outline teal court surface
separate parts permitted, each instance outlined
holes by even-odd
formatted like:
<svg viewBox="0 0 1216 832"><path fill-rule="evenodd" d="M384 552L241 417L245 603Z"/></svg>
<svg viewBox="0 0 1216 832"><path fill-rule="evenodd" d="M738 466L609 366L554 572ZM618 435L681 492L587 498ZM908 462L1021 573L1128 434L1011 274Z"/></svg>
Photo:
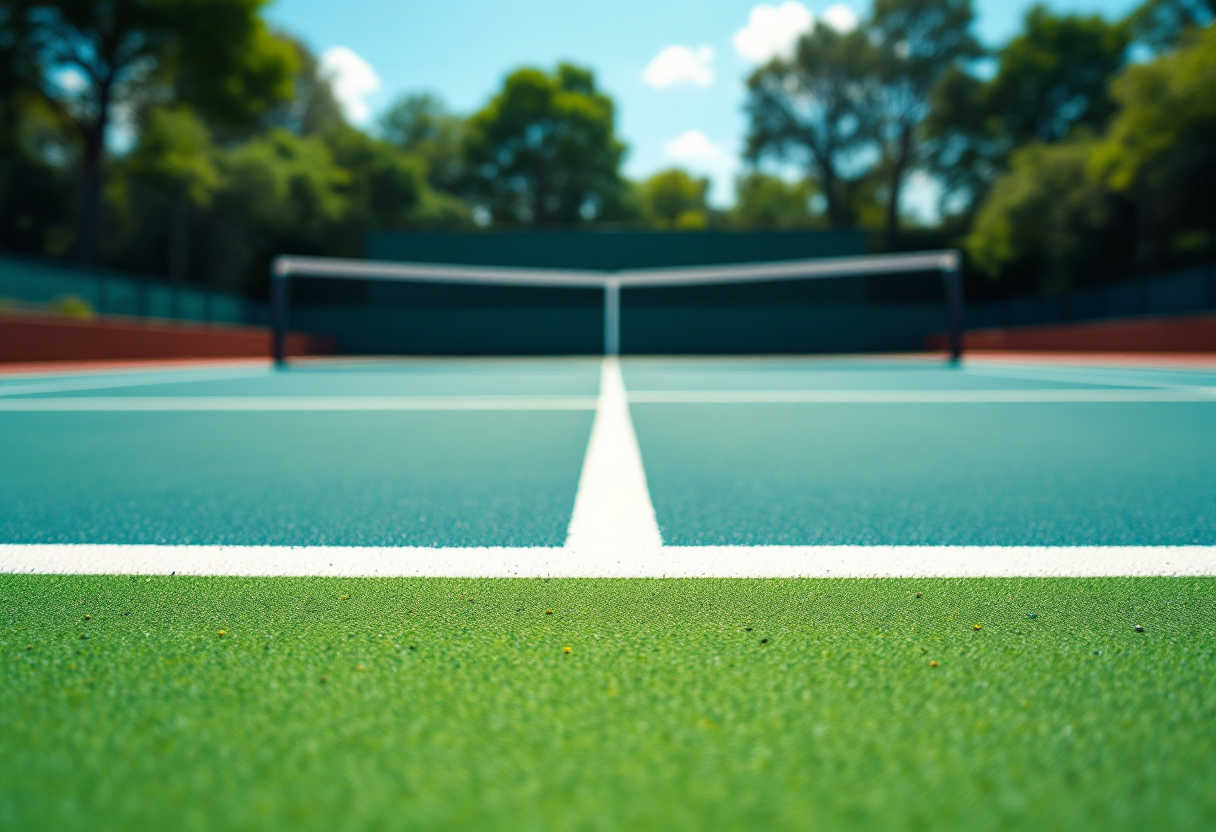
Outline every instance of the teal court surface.
<svg viewBox="0 0 1216 832"><path fill-rule="evenodd" d="M0 375L0 829L461 829L1216 829L1216 366L976 359L955 368L928 358L624 358L305 361L280 372L258 364Z"/></svg>

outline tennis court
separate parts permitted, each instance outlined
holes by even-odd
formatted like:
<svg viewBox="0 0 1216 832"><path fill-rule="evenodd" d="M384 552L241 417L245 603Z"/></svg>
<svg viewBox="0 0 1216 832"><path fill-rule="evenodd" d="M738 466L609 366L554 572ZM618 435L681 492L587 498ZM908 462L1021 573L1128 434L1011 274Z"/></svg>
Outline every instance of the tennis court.
<svg viewBox="0 0 1216 832"><path fill-rule="evenodd" d="M420 828L1105 828L1211 828L1216 763L1216 366L967 359L960 367L929 357L313 360L277 370L261 363L0 377L0 575L5 615L0 755L6 762L3 827L370 828L394 813Z"/></svg>

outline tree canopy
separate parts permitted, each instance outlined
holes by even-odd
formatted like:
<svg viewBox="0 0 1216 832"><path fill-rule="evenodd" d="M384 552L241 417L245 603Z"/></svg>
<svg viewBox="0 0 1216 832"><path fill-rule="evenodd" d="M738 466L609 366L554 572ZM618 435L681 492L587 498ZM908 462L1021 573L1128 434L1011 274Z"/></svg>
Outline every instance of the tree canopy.
<svg viewBox="0 0 1216 832"><path fill-rule="evenodd" d="M615 134L615 108L611 98L599 91L591 71L562 63L551 73L535 68L518 69L506 77L502 88L483 109L468 118L464 143L470 194L489 210L495 221L547 225L571 225L609 215L618 203L623 185L619 169L626 148Z"/></svg>
<svg viewBox="0 0 1216 832"><path fill-rule="evenodd" d="M877 0L857 24L837 29L821 18L786 54L754 69L746 79L746 139L732 207L710 206L706 171L668 167L633 183L621 173L627 149L616 132L616 104L591 71L569 63L512 70L475 113L454 113L435 94L407 91L368 125L349 124L317 59L300 40L267 26L264 0L10 0L0 6L0 246L55 256L75 255L124 268L264 292L268 259L285 250L356 257L368 229L626 225L667 230L853 228L872 229L875 248L893 250L915 244L966 245L973 266L1005 291L1063 286L1216 257L1216 34L1216 0L1147 0L1124 20L1030 8L1010 40L984 49L976 40L972 0ZM912 216L908 182L928 183L941 193L938 218Z"/></svg>

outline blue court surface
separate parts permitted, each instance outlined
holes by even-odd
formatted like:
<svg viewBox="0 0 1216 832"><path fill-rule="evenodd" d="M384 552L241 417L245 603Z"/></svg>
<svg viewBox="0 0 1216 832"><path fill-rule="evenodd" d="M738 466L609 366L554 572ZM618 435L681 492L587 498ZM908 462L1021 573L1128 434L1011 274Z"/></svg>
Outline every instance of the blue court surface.
<svg viewBox="0 0 1216 832"><path fill-rule="evenodd" d="M622 360L621 378L652 509L664 546L1214 546L1216 540L1216 371L970 362L960 369L923 359L637 359ZM395 547L561 547L565 542L598 402L601 370L598 359L430 360L371 362L313 362L282 371L246 366L0 379L0 451L10 472L0 483L0 541L9 544L153 544Z"/></svg>
<svg viewBox="0 0 1216 832"><path fill-rule="evenodd" d="M251 364L0 376L0 714L0 829L1128 829L1216 829L1216 365L974 359L955 367L929 358L928 357L308 360L281 370Z"/></svg>

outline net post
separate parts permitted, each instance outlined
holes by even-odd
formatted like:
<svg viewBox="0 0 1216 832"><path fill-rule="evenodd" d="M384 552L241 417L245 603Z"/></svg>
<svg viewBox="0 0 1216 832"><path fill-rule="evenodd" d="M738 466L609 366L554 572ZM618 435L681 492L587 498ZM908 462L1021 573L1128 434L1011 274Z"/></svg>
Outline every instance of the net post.
<svg viewBox="0 0 1216 832"><path fill-rule="evenodd" d="M950 252L945 261L942 273L946 290L948 310L950 363L956 365L960 363L963 351L964 308L963 303L962 264L961 252L956 250Z"/></svg>
<svg viewBox="0 0 1216 832"><path fill-rule="evenodd" d="M272 354L274 366L280 370L286 367L287 294L287 282L289 271L287 264L282 258L276 258L271 266L270 299L270 313L272 333Z"/></svg>
<svg viewBox="0 0 1216 832"><path fill-rule="evenodd" d="M620 282L616 279L610 278L604 282L604 355L615 356L620 355Z"/></svg>

